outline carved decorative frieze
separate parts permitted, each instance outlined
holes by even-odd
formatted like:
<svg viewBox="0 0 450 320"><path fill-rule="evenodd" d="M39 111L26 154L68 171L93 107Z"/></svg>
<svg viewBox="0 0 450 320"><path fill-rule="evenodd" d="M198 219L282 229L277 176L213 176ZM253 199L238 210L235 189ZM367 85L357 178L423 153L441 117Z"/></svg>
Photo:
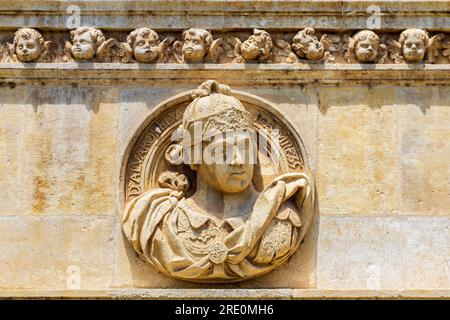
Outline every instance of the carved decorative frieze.
<svg viewBox="0 0 450 320"><path fill-rule="evenodd" d="M401 63L405 62L410 63L422 63L426 57L426 62L431 63L435 63L437 57L441 56L441 49L443 49L442 42L445 36L443 33L438 34L430 38L428 34L425 30L415 29L407 29L400 34L398 41L392 40L388 41L388 49L390 54L390 58L396 63Z"/></svg>
<svg viewBox="0 0 450 320"><path fill-rule="evenodd" d="M128 52L132 52L135 61L145 63L157 62L159 63L164 62L164 58L165 52L167 48L167 43L171 41L173 42L173 38L168 38L161 42L158 35L154 30L147 28L140 28L133 31L127 36L127 40L125 46Z"/></svg>
<svg viewBox="0 0 450 320"><path fill-rule="evenodd" d="M326 32L309 27L305 27L297 32L288 31L284 32L255 29L251 32L243 31L214 32L198 28L172 32L166 31L160 34L155 29L141 28L127 32L108 32L92 27L79 27L67 33L47 31L45 35L38 30L25 27L16 31L15 35L11 34L10 41L0 42L0 61L13 63L30 62L45 62L49 63L70 62L131 63L180 63L242 64L246 63L285 64L335 63L380 64L388 63L399 64L407 63L411 64L426 63L449 64L450 35L446 33L431 33L421 29L408 29L401 32L379 32L372 30L351 31L342 33ZM9 39L4 32L2 39ZM52 40L43 39L48 35Z"/></svg>

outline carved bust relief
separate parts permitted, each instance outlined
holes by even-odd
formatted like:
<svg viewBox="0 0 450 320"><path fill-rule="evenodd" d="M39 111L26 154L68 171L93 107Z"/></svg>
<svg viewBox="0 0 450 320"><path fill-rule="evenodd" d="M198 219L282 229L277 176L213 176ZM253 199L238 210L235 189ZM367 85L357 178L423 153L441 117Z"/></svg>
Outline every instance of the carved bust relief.
<svg viewBox="0 0 450 320"><path fill-rule="evenodd" d="M176 103L170 102L155 117L151 118L129 149L124 161L125 206L122 223L124 234L135 251L147 262L159 271L176 278L199 282L229 282L245 280L264 274L281 265L296 251L308 228L313 214L315 187L313 178L306 165L301 141L290 125L281 119L262 103L249 103L245 97L232 92L229 87L210 80Z"/></svg>
<svg viewBox="0 0 450 320"><path fill-rule="evenodd" d="M429 41L428 35L425 31L417 29L407 29L400 34L399 42L402 49L402 53L404 58L406 62L410 62L415 63L422 62L425 56L428 47Z"/></svg>

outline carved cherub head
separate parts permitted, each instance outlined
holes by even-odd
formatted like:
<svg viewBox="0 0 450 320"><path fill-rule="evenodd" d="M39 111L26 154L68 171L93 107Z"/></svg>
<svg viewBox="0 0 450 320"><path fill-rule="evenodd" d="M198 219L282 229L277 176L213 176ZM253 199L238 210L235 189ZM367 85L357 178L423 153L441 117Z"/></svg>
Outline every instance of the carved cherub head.
<svg viewBox="0 0 450 320"><path fill-rule="evenodd" d="M228 86L219 84L215 81L209 80L201 85L192 95L195 99L186 109L183 116L183 121L178 132L182 138L181 143L170 146L166 153L166 159L172 164L179 164L181 158L197 175L197 179L205 183L210 187L220 192L227 193L235 193L243 190L250 186L253 177L254 163L251 159L251 152L256 150L251 133L253 126L250 114L246 110L240 101L231 95L231 91ZM195 160L195 150L197 150L201 144L201 159Z"/></svg>
<svg viewBox="0 0 450 320"><path fill-rule="evenodd" d="M362 30L355 34L350 41L349 46L349 51L350 55L354 56L357 61L365 63L372 62L376 61L380 53L380 40L377 34L372 31L368 30Z"/></svg>
<svg viewBox="0 0 450 320"><path fill-rule="evenodd" d="M158 35L154 30L147 28L140 28L133 31L128 35L127 40L128 45L132 48L134 57L137 61L144 62L150 62L155 61L158 57L158 46L160 42Z"/></svg>
<svg viewBox="0 0 450 320"><path fill-rule="evenodd" d="M33 29L24 27L16 31L13 43L13 49L16 55L19 60L25 62L29 62L37 60L41 54L44 50L44 39L41 34L37 31Z"/></svg>
<svg viewBox="0 0 450 320"><path fill-rule="evenodd" d="M407 29L402 32L399 39L400 45L402 49L402 53L404 58L406 62L415 63L422 62L425 56L428 47L429 41L429 37L426 31L419 29Z"/></svg>
<svg viewBox="0 0 450 320"><path fill-rule="evenodd" d="M182 33L182 37L183 43L182 48L182 52L185 62L202 62L209 50L212 43L213 39L212 35L207 30L195 28L192 28L187 30Z"/></svg>
<svg viewBox="0 0 450 320"><path fill-rule="evenodd" d="M298 57L303 58L310 60L319 60L324 57L325 49L323 43L319 41L317 37L313 28L305 28L297 33L293 39L292 47Z"/></svg>
<svg viewBox="0 0 450 320"><path fill-rule="evenodd" d="M253 35L252 35L246 40L242 43L240 47L240 51L242 56L246 60L256 60L254 59L265 60L270 56L270 52L273 46L273 43L270 34L264 30L254 29Z"/></svg>
<svg viewBox="0 0 450 320"><path fill-rule="evenodd" d="M80 27L70 32L72 43L70 50L71 53L74 58L80 60L89 60L93 58L96 54L98 49L105 41L105 37L101 30L91 27Z"/></svg>

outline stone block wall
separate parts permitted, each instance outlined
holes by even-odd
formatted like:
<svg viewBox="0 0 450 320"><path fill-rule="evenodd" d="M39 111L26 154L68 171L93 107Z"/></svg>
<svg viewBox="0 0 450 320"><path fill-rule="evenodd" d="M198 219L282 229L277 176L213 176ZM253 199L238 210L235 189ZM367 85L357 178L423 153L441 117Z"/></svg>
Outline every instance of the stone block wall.
<svg viewBox="0 0 450 320"><path fill-rule="evenodd" d="M306 65L163 65L136 65L89 63L0 64L0 296L5 297L140 297L144 298L191 297L279 297L283 298L322 297L450 297L450 64L440 64L402 65L318 64ZM123 154L135 131L159 104L176 95L193 89L206 79L213 79L267 100L295 127L304 142L308 161L316 180L318 205L314 222L299 250L284 266L262 277L234 284L198 284L172 279L155 271L136 255L123 236L120 221L123 209L120 181ZM79 1L80 8L87 11L84 22L110 30L130 30L145 22L155 29L178 30L192 26L188 16L199 16L196 26L212 29L248 29L256 27L291 31L309 25L326 30L353 30L364 27L366 16L363 1L348 2L354 13L342 17L341 1L307 2L300 9L296 1L257 3L254 16L241 20L212 0L206 4L207 11L200 15L194 3L187 15L175 11L167 20L161 18L172 6L183 6L183 1L161 5L151 21L145 20L149 4L138 1L97 4L93 1ZM395 32L415 24L434 32L450 31L449 2L443 1L415 4L411 1L377 1L384 13L387 5L393 6L382 30ZM0 25L6 33L24 25L65 32L63 2L53 12L48 0L22 5L1 1ZM250 2L238 1L231 6L235 10L250 10ZM211 13L224 10L222 19ZM289 16L301 16L295 25ZM105 14L114 11L118 15L113 19ZM34 10L41 13L32 17L27 15ZM134 10L136 14L127 16L125 10ZM442 14L434 16L430 13L437 10ZM275 19L284 12L282 20Z"/></svg>

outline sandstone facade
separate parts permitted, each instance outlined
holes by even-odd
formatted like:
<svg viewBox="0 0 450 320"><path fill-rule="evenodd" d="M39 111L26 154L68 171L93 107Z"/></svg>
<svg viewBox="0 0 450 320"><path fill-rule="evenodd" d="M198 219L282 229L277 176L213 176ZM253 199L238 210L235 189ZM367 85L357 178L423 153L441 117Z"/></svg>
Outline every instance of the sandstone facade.
<svg viewBox="0 0 450 320"><path fill-rule="evenodd" d="M282 1L189 2L138 1L116 2L79 1L67 12L69 4L62 1L36 1L22 5L11 1L0 1L1 44L0 93L0 296L121 297L163 298L176 297L278 297L282 298L327 297L450 297L450 65L447 52L450 38L450 18L448 1L433 1L419 5L415 1L379 2L381 28L368 28L367 1L324 1L316 2ZM137 131L161 105L174 103L209 78L230 85L238 98L251 95L274 107L278 115L289 122L303 141L306 159L317 188L314 218L297 252L279 268L264 276L234 284L201 284L172 279L158 272L139 258L122 233L121 222L124 207L123 160ZM176 37L170 45L188 38L183 32L192 28L208 30L212 38L208 48L219 38L234 37L243 43L253 35L262 47L269 36L273 47L263 57L217 55L214 62L207 51L201 61L193 61L176 52L166 59L158 53L165 38ZM65 55L66 42L74 44L69 32L82 26L89 26L101 31L109 46L101 61L92 58L77 60L76 55ZM135 36L130 38L129 56L120 50L134 30L145 27L158 33L154 59L135 51ZM39 58L24 55L18 48L22 27L34 28L41 36L28 30L42 48ZM358 58L356 33L370 29L375 35L376 55ZM408 39L425 51L414 56L403 50ZM68 20L79 9L80 26L67 26ZM309 40L316 45L317 51L304 49ZM283 53L281 40L288 44L291 50Z"/></svg>

